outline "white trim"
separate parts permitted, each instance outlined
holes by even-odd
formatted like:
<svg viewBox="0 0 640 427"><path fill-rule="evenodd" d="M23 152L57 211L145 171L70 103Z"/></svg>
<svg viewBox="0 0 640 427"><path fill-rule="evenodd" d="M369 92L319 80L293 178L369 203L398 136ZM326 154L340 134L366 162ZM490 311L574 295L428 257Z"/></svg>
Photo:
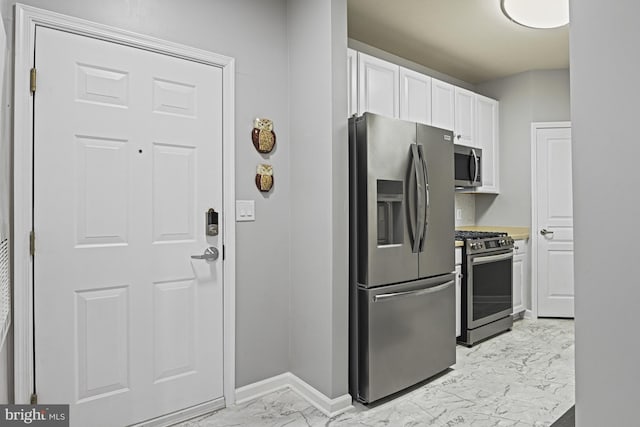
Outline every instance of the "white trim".
<svg viewBox="0 0 640 427"><path fill-rule="evenodd" d="M531 319L538 319L538 276L537 272L538 268L538 260L537 253L538 249L537 238L538 227L537 204L537 131L541 129L566 128L571 128L571 122L567 121L561 121L557 122L533 122L531 125L531 234L531 298L532 308L525 313L525 317Z"/></svg>
<svg viewBox="0 0 640 427"><path fill-rule="evenodd" d="M84 20L16 3L14 106L14 188L13 261L14 283L14 354L15 404L29 403L34 378L32 306L32 261L29 255L29 235L32 225L32 123L33 99L29 92L29 71L32 67L36 25L57 29L221 68L223 77L223 208L224 238L225 253L223 279L224 301L224 393L227 404L235 403L235 276L235 146L234 139L235 115L235 60L229 57Z"/></svg>
<svg viewBox="0 0 640 427"><path fill-rule="evenodd" d="M351 395L347 394L331 399L292 373L288 372L236 389L237 404L242 404L255 399L284 388L289 388L295 392L328 417L331 418L340 414L353 408Z"/></svg>
<svg viewBox="0 0 640 427"><path fill-rule="evenodd" d="M172 426L182 422L196 418L216 411L225 408L225 401L223 397L209 402L207 402L166 415L139 423L131 426L134 427L163 427Z"/></svg>
<svg viewBox="0 0 640 427"><path fill-rule="evenodd" d="M291 373L288 372L241 387L235 390L236 400L236 404L243 404L247 402L258 398L284 388L291 386Z"/></svg>

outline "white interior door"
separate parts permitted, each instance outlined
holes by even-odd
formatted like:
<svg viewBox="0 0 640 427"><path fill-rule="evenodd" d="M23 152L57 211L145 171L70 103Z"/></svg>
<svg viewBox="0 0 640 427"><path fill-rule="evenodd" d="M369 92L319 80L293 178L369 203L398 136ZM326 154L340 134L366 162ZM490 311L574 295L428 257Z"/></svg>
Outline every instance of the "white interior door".
<svg viewBox="0 0 640 427"><path fill-rule="evenodd" d="M534 231L537 242L537 276L538 316L547 317L574 317L573 227L571 133L570 127L559 128L540 128L536 130L537 219L538 229Z"/></svg>
<svg viewBox="0 0 640 427"><path fill-rule="evenodd" d="M106 426L127 425L217 399L223 402L222 257L213 262L192 258L211 246L221 248L223 228L217 237L205 236L205 211L222 208L222 74L219 68L52 29L38 27L35 60L39 84L34 99L34 225L37 247L34 259L35 371L39 403L71 403L71 421L74 426Z"/></svg>

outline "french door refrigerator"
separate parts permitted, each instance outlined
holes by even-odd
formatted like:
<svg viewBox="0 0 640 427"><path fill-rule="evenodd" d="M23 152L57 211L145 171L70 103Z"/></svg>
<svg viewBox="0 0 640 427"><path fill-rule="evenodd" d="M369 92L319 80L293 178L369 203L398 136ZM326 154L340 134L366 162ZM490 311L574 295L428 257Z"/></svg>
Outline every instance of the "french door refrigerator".
<svg viewBox="0 0 640 427"><path fill-rule="evenodd" d="M397 392L429 378L453 365L455 360L454 207L454 169L452 132L433 127L366 113L349 121L350 168L350 394L358 401L369 403Z"/></svg>

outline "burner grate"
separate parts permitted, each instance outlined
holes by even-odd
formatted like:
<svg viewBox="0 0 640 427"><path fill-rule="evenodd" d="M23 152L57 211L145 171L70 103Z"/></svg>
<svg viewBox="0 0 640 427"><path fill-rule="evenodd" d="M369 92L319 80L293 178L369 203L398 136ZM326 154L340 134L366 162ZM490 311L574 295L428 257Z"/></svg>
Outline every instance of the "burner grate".
<svg viewBox="0 0 640 427"><path fill-rule="evenodd" d="M508 235L507 233L501 232L493 232L473 231L455 230L455 239L464 241L465 240L488 238L499 237Z"/></svg>

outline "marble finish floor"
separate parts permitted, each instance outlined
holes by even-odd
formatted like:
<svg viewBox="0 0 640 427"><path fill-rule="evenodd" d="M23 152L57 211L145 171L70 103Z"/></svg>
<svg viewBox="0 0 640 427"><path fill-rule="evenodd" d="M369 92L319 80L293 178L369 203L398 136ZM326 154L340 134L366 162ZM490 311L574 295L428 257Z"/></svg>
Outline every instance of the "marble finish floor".
<svg viewBox="0 0 640 427"><path fill-rule="evenodd" d="M560 319L541 319L537 320L521 320L514 323L513 330L470 348L457 346L457 364L446 373L394 399L369 408L356 404L354 409L329 419L290 389L283 389L247 403L230 407L204 417L181 424L181 427L269 426L274 427L341 426L436 426L440 427L467 426L515 426L520 427L549 426L574 404L574 321Z"/></svg>

